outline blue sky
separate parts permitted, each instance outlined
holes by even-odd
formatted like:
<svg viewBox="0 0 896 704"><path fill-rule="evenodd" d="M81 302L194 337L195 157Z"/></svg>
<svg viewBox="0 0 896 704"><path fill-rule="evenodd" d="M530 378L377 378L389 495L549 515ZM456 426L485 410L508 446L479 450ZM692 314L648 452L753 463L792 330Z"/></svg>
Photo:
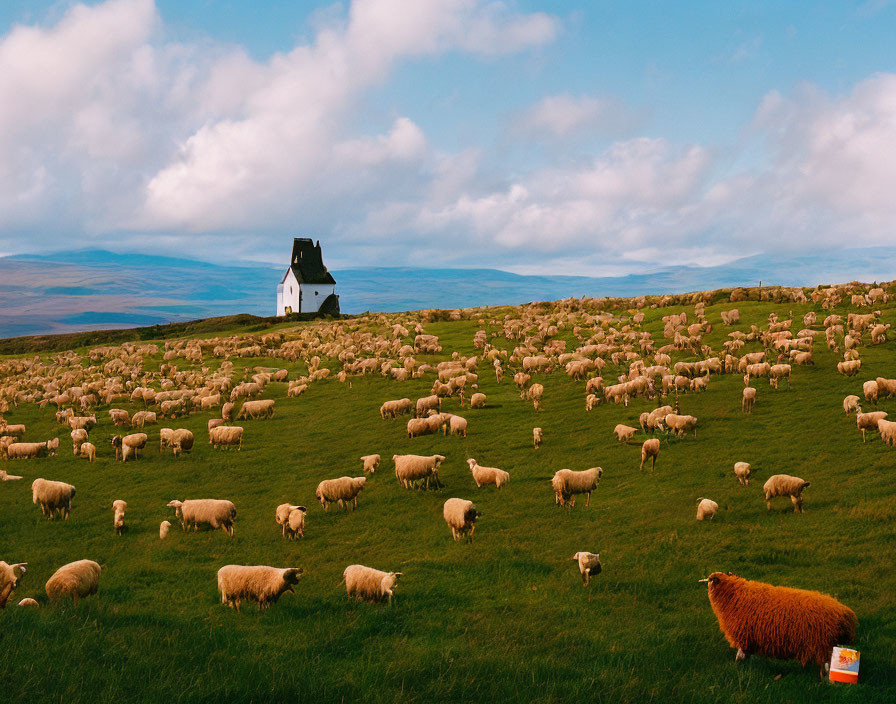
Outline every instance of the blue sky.
<svg viewBox="0 0 896 704"><path fill-rule="evenodd" d="M772 249L887 244L896 214L880 183L891 176L896 155L894 38L896 5L886 2L559 2L468 0L356 0L339 4L221 0L111 0L85 3L24 1L0 4L0 126L7 128L0 149L8 168L0 171L0 254L70 247L70 243L182 254L185 246L199 258L220 259L232 250L247 258L275 261L289 236L306 233L322 239L338 264L487 265L525 272L620 273L675 263L711 264Z"/></svg>

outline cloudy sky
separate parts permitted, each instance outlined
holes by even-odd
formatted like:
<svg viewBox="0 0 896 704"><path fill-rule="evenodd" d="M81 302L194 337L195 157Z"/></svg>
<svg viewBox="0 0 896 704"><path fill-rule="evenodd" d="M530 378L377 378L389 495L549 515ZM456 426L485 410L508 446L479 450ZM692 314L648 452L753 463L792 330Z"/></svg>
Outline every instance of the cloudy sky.
<svg viewBox="0 0 896 704"><path fill-rule="evenodd" d="M357 0L336 3L230 0L109 0L101 2L19 0L0 3L0 254L92 247L187 256L215 261L283 261L296 234L321 239L330 268L373 265L488 266L524 273L624 274L679 263L710 265L761 252L896 244L896 7L883 0L835 3L734 1L683 3L521 0Z"/></svg>

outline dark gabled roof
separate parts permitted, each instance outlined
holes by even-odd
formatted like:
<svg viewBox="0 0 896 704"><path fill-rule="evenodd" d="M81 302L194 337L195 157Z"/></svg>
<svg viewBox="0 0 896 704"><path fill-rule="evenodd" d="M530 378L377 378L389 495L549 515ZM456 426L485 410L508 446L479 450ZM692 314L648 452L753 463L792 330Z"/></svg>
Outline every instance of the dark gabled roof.
<svg viewBox="0 0 896 704"><path fill-rule="evenodd" d="M336 282L323 263L319 240L315 245L310 238L294 238L294 242L290 267L299 283L320 284L335 284Z"/></svg>

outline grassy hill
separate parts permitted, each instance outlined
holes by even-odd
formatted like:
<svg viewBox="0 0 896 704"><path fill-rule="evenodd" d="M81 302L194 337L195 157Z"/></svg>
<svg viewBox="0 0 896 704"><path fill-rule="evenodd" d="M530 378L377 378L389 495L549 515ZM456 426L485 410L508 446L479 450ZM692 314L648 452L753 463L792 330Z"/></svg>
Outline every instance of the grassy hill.
<svg viewBox="0 0 896 704"><path fill-rule="evenodd" d="M509 373L502 384L480 363L480 390L488 395L488 408L474 411L449 398L443 408L469 419L469 436L406 438L405 419L382 421L377 408L387 399L428 395L433 377L399 383L379 376L317 382L300 398L286 398L286 384L271 383L263 396L277 399L275 418L240 423L246 428L242 452L214 450L205 442L208 412L150 427L150 442L138 462L115 463L108 440L116 433L103 406L91 436L101 455L93 465L71 455L68 429L55 423L52 408L23 403L4 415L10 423L25 423L30 441L61 437L59 457L1 464L24 481L0 484L0 559L31 564L0 621L6 652L0 663L4 702L258 702L269 701L460 702L891 702L896 700L896 483L896 450L871 437L866 444L840 404L869 377L896 377L896 342L862 348L861 376L842 378L822 340L815 346L815 367L794 367L792 390L773 391L762 379L753 415L741 415L741 375L713 376L707 393L682 395L681 410L699 417L698 437L662 437L656 473L639 472L641 433L629 444L618 443L611 431L617 423L637 424L639 414L658 405L646 400L584 412L584 385L557 372L538 379L546 388L541 412L521 400ZM862 674L857 687L820 683L815 667L756 658L736 664L698 579L714 571L832 594L858 613ZM240 614L219 604L215 571L229 563L304 567L305 575L292 593L263 613L248 605ZM239 509L234 539L219 532L183 533L175 527L166 541L158 540L158 523L171 518L170 499L229 498ZM74 607L47 607L43 584L60 565L86 557L105 565L99 593ZM340 582L343 569L354 562L403 573L392 608L348 601ZM324 512L313 496L320 479L361 473L360 455L379 452L385 460L360 496L358 510ZM558 468L603 467L604 477L588 509L581 498L572 511L556 507L548 480ZM442 491L405 491L396 482L390 457L395 453L443 454ZM78 490L70 520L48 522L31 502L30 482L37 476L74 483ZM730 329L720 324L720 310L739 307L743 327L766 325L769 312L801 316L815 306L746 302L706 307L715 330L704 340L719 350ZM442 517L442 503L451 496L473 499L482 513L473 544L453 543ZM794 514L784 498L767 511L761 487L770 474L791 473L810 480L804 515ZM426 332L439 335L445 354L420 358L435 362L455 351L472 356L476 319L426 324ZM274 522L274 507L287 501L308 506L305 540L286 542ZM189 427L198 439L192 452L177 460L158 451L158 427ZM508 487L477 489L466 466L468 456L511 473ZM570 557L578 550L600 552L605 571L586 590ZM292 378L306 372L305 364L254 358L233 360L237 367L286 366ZM662 345L662 316L681 308L646 309L645 329ZM128 501L127 532L120 538L112 532L112 501ZM717 500L721 511L711 523L694 521L698 497ZM731 472L735 461L752 462L755 481L743 488ZM544 428L544 446L532 450L532 426ZM38 611L13 606L25 596L42 602ZM515 342L491 336L498 329L488 325L491 343L511 350ZM896 322L893 305L884 308L884 322ZM482 317L502 319L505 310L490 310ZM896 398L879 405L896 414ZM570 329L558 335L574 343ZM158 369L161 354L146 366Z"/></svg>

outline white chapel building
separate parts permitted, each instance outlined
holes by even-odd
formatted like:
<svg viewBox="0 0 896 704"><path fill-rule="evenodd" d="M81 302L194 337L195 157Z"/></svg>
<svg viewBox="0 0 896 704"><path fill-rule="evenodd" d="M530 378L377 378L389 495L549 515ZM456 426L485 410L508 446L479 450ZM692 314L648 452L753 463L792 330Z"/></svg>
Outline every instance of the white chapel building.
<svg viewBox="0 0 896 704"><path fill-rule="evenodd" d="M292 313L312 313L339 314L339 304L338 297L335 293L335 280L323 263L319 240L315 245L310 238L294 238L292 254L290 265L277 289L277 316L283 316Z"/></svg>

